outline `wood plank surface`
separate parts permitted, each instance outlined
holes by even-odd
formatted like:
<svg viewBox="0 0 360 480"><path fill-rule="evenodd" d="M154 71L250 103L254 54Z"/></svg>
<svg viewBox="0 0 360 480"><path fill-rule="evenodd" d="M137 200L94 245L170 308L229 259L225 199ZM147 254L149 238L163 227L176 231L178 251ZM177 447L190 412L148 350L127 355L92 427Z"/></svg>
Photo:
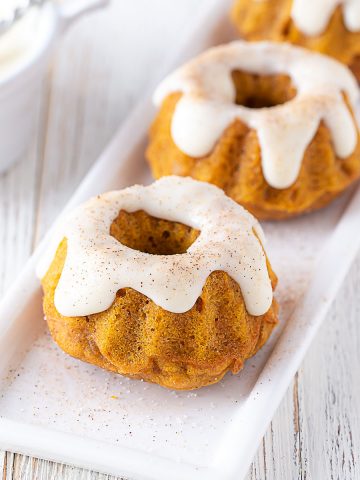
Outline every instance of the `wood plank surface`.
<svg viewBox="0 0 360 480"><path fill-rule="evenodd" d="M74 27L62 41L54 57L51 69L44 82L42 94L34 119L36 127L33 143L24 157L4 175L0 176L0 292L4 292L16 276L37 243L85 174L156 73L156 68L177 46L183 29L193 17L194 10L207 0L134 0L128 3L115 0L107 11L87 18ZM360 255L352 269L317 338L279 408L264 438L246 480L288 480L292 479L321 480L349 480L360 479L360 384L359 380L360 360ZM0 452L0 468L3 480L106 480L114 477L11 453Z"/></svg>

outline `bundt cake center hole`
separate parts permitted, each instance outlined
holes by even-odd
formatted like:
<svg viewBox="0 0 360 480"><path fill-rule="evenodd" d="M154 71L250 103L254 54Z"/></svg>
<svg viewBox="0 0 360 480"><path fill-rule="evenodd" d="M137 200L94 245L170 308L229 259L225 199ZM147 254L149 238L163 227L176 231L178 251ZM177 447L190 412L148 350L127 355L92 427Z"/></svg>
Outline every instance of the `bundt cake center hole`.
<svg viewBox="0 0 360 480"><path fill-rule="evenodd" d="M117 240L124 245L135 250L150 254L165 255L181 254L186 252L188 248L192 245L200 233L199 231L181 223L160 219L152 216L142 210L131 213L121 210L118 216L112 223L110 229L110 234Z"/></svg>
<svg viewBox="0 0 360 480"><path fill-rule="evenodd" d="M232 77L236 91L236 98L235 103L249 108L267 108L286 103L296 96L296 90L289 76L285 75L260 75L236 70L232 72Z"/></svg>

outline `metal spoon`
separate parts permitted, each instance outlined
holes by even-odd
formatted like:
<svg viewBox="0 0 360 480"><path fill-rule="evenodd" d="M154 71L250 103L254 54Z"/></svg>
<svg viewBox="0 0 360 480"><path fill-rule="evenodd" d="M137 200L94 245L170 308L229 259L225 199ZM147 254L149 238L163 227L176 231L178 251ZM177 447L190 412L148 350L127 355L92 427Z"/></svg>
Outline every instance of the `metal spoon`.
<svg viewBox="0 0 360 480"><path fill-rule="evenodd" d="M16 22L24 17L32 7L40 7L44 5L48 0L27 0L22 2L22 4L15 8L8 18L0 20L0 36L2 35L12 28Z"/></svg>

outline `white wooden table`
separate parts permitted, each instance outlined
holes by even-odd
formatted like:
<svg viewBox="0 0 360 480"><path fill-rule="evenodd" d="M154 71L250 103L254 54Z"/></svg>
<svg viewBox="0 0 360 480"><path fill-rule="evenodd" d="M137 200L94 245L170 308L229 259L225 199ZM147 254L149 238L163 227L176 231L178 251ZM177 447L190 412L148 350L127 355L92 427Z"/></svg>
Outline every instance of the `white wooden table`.
<svg viewBox="0 0 360 480"><path fill-rule="evenodd" d="M4 292L20 270L39 240L134 104L148 83L156 74L157 66L173 51L182 35L183 26L190 21L196 8L207 0L113 0L113 5L107 11L85 19L70 32L60 45L43 88L42 98L34 118L36 133L32 146L24 158L0 179L0 293ZM347 480L360 479L360 326L360 255L352 269L334 305L264 438L247 478L261 480L321 479ZM0 470L5 480L104 479L108 476L2 451L0 455Z"/></svg>

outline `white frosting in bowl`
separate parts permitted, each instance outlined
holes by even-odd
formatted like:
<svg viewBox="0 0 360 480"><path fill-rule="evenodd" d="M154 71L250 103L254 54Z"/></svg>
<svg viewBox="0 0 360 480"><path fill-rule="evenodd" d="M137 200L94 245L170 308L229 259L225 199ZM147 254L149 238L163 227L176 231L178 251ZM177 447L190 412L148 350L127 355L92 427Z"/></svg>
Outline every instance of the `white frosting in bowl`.
<svg viewBox="0 0 360 480"><path fill-rule="evenodd" d="M248 312L253 315L262 315L270 308L273 295L264 252L261 244L264 240L262 230L255 218L242 207L228 197L218 187L188 178L172 176L162 178L149 186L134 186L121 191L113 191L91 199L71 213L59 229L53 244L38 267L38 276L44 277L54 257L58 245L63 238L67 238L67 254L64 267L55 292L55 307L64 316L83 316L103 311L111 306L119 289L130 287L144 294L161 307L171 312L182 313L191 309L200 295L207 278L215 270L225 271L239 284ZM110 226L121 210L132 212L143 210L155 217L182 223L200 230L200 234L185 253L170 255L157 255L145 253L125 246L110 235Z"/></svg>
<svg viewBox="0 0 360 480"><path fill-rule="evenodd" d="M38 25L40 18L40 12L38 8L32 8L24 17L16 22L12 28L0 36L0 80L2 74L8 71L31 54L37 43L38 33ZM0 20L8 18L9 13L20 3L15 0L0 0Z"/></svg>
<svg viewBox="0 0 360 480"><path fill-rule="evenodd" d="M277 189L287 188L295 182L299 173L305 150L314 137L322 120L331 133L336 155L341 158L345 158L352 154L358 142L358 127L344 99L344 92L354 112L358 109L359 91L356 80L349 69L332 58L291 45L268 42L249 42L237 41L232 43L216 47L207 51L180 68L162 82L155 92L154 101L158 106L172 92L183 92L182 96L178 102L172 119L171 132L173 140L180 150L192 157L201 157L209 154L227 127L237 119L256 131L261 148L263 174L268 184ZM235 103L236 93L231 74L235 69L261 75L285 74L289 76L297 92L295 98L283 104L267 108L252 109Z"/></svg>
<svg viewBox="0 0 360 480"><path fill-rule="evenodd" d="M299 30L306 35L311 36L321 35L325 30L336 8L341 4L343 12L343 20L346 27L350 32L360 32L360 0L293 0L291 17Z"/></svg>

